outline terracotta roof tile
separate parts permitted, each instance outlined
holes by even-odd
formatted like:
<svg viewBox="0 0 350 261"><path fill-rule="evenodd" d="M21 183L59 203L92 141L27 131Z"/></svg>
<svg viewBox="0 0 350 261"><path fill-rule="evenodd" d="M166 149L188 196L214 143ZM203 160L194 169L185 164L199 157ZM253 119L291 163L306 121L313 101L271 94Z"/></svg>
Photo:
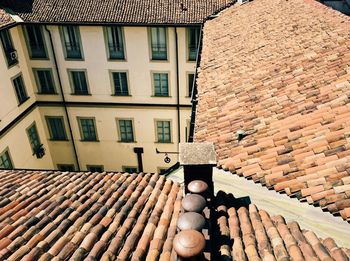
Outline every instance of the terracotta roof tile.
<svg viewBox="0 0 350 261"><path fill-rule="evenodd" d="M178 206L182 193L178 184L165 180L163 176L147 174L96 173L72 173L28 171L0 171L0 190L3 198L8 198L0 209L0 259L13 260L52 260L83 259L92 260L108 258L122 258L127 259L135 255L145 257L150 251L158 256L164 251L172 251L172 245L163 248L163 243L154 244L155 240L168 241L174 238L177 217L180 210ZM15 189L18 193L14 194L2 187ZM149 248L150 241L156 248ZM141 244L145 237L147 238L145 245ZM45 187L45 193L38 193Z"/></svg>
<svg viewBox="0 0 350 261"><path fill-rule="evenodd" d="M348 144L350 129L350 108L349 104L350 86L350 32L350 18L313 0L302 0L290 1L256 0L241 6L233 6L220 13L219 17L207 22L204 27L204 35L200 66L197 81L199 100L196 117L195 140L214 142L219 160L219 166L266 186L321 207L350 221L347 210L349 197L346 192L350 190L348 182L350 161L350 148ZM236 132L242 128L248 135L238 143Z"/></svg>
<svg viewBox="0 0 350 261"><path fill-rule="evenodd" d="M216 13L234 3L236 1L230 0L214 0L210 1L204 0L186 0L182 1L160 0L149 0L145 1L131 0L123 1L113 0L105 1L101 0L90 2L92 1L76 0L71 1L65 0L3 0L2 5L12 10L22 18L26 22L59 23L103 23L142 24L198 24L203 23L206 18L215 13ZM2 18L0 12L0 19Z"/></svg>

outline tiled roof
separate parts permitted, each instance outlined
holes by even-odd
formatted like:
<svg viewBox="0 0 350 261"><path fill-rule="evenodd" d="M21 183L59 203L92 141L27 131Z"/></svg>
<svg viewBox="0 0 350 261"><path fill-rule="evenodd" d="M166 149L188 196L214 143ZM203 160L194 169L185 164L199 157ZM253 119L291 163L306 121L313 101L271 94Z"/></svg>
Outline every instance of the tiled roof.
<svg viewBox="0 0 350 261"><path fill-rule="evenodd" d="M341 214L344 219L350 220L350 99L350 18L313 0L256 0L241 6L233 6L222 12L219 17L207 22L204 27L204 40L198 79L199 102L196 117L195 142L207 141L214 142L220 166L237 174L261 183L269 188L317 205L335 214ZM239 142L236 133L240 128L248 135Z"/></svg>
<svg viewBox="0 0 350 261"><path fill-rule="evenodd" d="M4 10L0 8L0 28L10 24L14 23L14 21L8 13Z"/></svg>
<svg viewBox="0 0 350 261"><path fill-rule="evenodd" d="M182 189L179 185L156 174L84 173L26 171L0 171L0 260L148 260L174 260L176 255L173 249L173 239L178 232L177 221L181 213ZM348 260L340 257L350 257L349 249L338 247L332 238L321 240L313 232L301 230L296 222L290 222L286 225L282 216L271 217L263 210L258 211L254 205L247 207L239 200L220 191L213 201L214 207L210 215L209 244L210 260L218 260L218 254L234 256L237 260L261 260L257 257L271 257L265 260L290 260L285 257L300 257L294 260L317 260L308 258L309 256L318 257L322 260L331 255L336 260Z"/></svg>
<svg viewBox="0 0 350 261"><path fill-rule="evenodd" d="M147 256L147 260L169 259L172 251L172 241L176 231L176 224L181 202L182 191L179 185L169 180L165 180L163 176L147 174L93 173L75 173L16 171L1 171L0 179L0 260L66 260L70 259L79 260L113 260L117 258L121 260L141 260Z"/></svg>
<svg viewBox="0 0 350 261"><path fill-rule="evenodd" d="M255 205L241 206L233 196L220 191L216 198L216 218L215 227L216 239L213 243L214 255L211 260L293 260L297 261L306 260L341 260L345 261L350 259L350 249L338 247L333 238L320 239L312 231L301 229L297 222L293 221L288 222L281 216L270 216L266 211L258 209Z"/></svg>
<svg viewBox="0 0 350 261"><path fill-rule="evenodd" d="M177 0L126 0L122 1L116 0L96 0L92 1L80 0L9 0L3 1L3 5L11 9L21 17L26 22L61 23L67 22L80 23L126 23L149 24L197 24L201 23L209 16L236 2L232 0L185 0L181 1Z"/></svg>

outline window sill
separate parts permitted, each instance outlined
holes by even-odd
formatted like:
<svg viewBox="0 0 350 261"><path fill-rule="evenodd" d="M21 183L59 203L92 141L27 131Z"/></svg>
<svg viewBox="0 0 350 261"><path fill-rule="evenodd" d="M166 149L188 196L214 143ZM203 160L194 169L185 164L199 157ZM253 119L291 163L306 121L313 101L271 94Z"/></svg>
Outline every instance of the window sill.
<svg viewBox="0 0 350 261"><path fill-rule="evenodd" d="M73 58L65 57L65 60L68 61L85 61L84 58Z"/></svg>
<svg viewBox="0 0 350 261"><path fill-rule="evenodd" d="M157 95L153 95L150 97L161 98L172 98L172 96L161 96Z"/></svg>
<svg viewBox="0 0 350 261"><path fill-rule="evenodd" d="M137 143L137 141L123 141L119 140L116 142L121 143Z"/></svg>
<svg viewBox="0 0 350 261"><path fill-rule="evenodd" d="M189 60L188 58L187 62L190 63L196 63L196 60Z"/></svg>
<svg viewBox="0 0 350 261"><path fill-rule="evenodd" d="M58 95L58 93L57 92L49 93L37 92L38 95Z"/></svg>
<svg viewBox="0 0 350 261"><path fill-rule="evenodd" d="M168 63L171 62L167 59L150 59L150 62L157 62L164 63Z"/></svg>
<svg viewBox="0 0 350 261"><path fill-rule="evenodd" d="M83 94L71 93L71 95L76 96L92 96L92 94L88 93L87 94Z"/></svg>
<svg viewBox="0 0 350 261"><path fill-rule="evenodd" d="M18 105L18 107L25 103L28 99L29 101L29 97L28 96L25 100L21 101Z"/></svg>
<svg viewBox="0 0 350 261"><path fill-rule="evenodd" d="M79 141L84 142L99 142L99 140L82 140L82 139Z"/></svg>
<svg viewBox="0 0 350 261"><path fill-rule="evenodd" d="M49 139L49 141L58 142L66 142L70 140L66 139Z"/></svg>
<svg viewBox="0 0 350 261"><path fill-rule="evenodd" d="M163 142L157 141L153 143L160 144L174 144L174 142Z"/></svg>
<svg viewBox="0 0 350 261"><path fill-rule="evenodd" d="M127 95L123 95L117 94L113 94L110 96L117 97L130 97L133 96L129 94Z"/></svg>
<svg viewBox="0 0 350 261"><path fill-rule="evenodd" d="M110 62L126 62L128 61L124 58L125 59L112 58L108 58L107 61Z"/></svg>
<svg viewBox="0 0 350 261"><path fill-rule="evenodd" d="M51 60L47 57L30 57L30 60L44 60L46 61Z"/></svg>

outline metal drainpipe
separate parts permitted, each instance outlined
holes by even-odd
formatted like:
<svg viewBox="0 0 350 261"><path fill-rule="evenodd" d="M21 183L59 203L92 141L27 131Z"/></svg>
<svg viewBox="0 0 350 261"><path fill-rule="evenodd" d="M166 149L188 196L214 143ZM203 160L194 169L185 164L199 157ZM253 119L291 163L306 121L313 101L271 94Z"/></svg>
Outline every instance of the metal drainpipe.
<svg viewBox="0 0 350 261"><path fill-rule="evenodd" d="M77 152L73 134L70 120L67 107L63 89L57 61L54 47L51 33L45 24L45 30L48 32L51 46L52 51L57 75L59 84L59 88L60 88L63 105L65 112L67 120L69 131L71 136L73 149L75 158L77 165L78 171L81 171Z"/></svg>
<svg viewBox="0 0 350 261"><path fill-rule="evenodd" d="M178 44L178 38L177 27L174 27L175 31L175 39L176 57L176 72L177 90L177 114L178 132L178 150L179 148L179 144L181 141L181 132L180 113L180 96L179 77L179 63Z"/></svg>

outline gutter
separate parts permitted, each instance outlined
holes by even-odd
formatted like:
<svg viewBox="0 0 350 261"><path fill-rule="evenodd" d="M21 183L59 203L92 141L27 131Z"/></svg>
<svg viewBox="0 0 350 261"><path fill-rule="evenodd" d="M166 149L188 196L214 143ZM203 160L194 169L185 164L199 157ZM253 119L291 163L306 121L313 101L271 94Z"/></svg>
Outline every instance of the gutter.
<svg viewBox="0 0 350 261"><path fill-rule="evenodd" d="M82 170L81 169L80 166L77 152L72 129L68 111L65 98L60 75L58 67L58 64L54 47L51 33L45 24L44 29L48 32L54 60L56 72L57 74L59 85L59 86L61 93L62 101L63 105L67 120L69 130L71 137L74 154L77 165L78 171Z"/></svg>
<svg viewBox="0 0 350 261"><path fill-rule="evenodd" d="M181 140L181 132L180 113L180 95L179 76L179 63L178 44L178 38L177 27L174 27L175 33L175 41L176 59L176 78L177 96L177 115L178 133L178 147ZM179 147L178 148L179 150Z"/></svg>

